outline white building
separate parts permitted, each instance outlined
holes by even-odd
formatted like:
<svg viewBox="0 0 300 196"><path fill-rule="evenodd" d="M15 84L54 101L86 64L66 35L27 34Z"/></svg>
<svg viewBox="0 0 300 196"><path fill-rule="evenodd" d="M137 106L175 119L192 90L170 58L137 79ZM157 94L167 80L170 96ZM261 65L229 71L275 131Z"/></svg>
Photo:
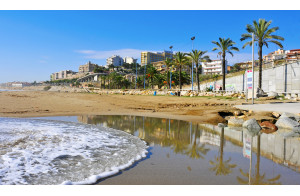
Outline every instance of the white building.
<svg viewBox="0 0 300 196"><path fill-rule="evenodd" d="M123 58L118 55L114 55L112 56L108 58L107 57L106 63L107 65L122 66L124 62Z"/></svg>
<svg viewBox="0 0 300 196"><path fill-rule="evenodd" d="M206 75L209 74L213 75L216 74L220 74L221 76L222 72L222 60L213 60L210 62L202 62L202 73ZM225 73L227 73L227 60L225 60Z"/></svg>
<svg viewBox="0 0 300 196"><path fill-rule="evenodd" d="M137 61L137 59L135 59L132 57L126 57L124 58L123 59L124 63L133 64L135 64Z"/></svg>

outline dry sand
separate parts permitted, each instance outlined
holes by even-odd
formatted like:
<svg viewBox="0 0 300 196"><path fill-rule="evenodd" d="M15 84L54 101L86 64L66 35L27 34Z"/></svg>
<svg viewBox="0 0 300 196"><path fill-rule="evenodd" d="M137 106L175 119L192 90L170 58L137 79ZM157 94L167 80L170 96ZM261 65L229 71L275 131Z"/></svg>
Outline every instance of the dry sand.
<svg viewBox="0 0 300 196"><path fill-rule="evenodd" d="M219 115L219 112L226 111L234 112L236 109L231 106L242 104L246 100L236 99L228 99L213 97L186 97L164 96L121 95L103 95L84 93L51 92L45 91L4 91L0 93L0 116L5 117L27 117L50 116L61 116L96 115L131 115L168 118L183 120L188 120L194 122L217 124L217 123L226 121ZM256 118L269 118L271 114L261 113L256 113ZM260 103L264 103L262 100Z"/></svg>

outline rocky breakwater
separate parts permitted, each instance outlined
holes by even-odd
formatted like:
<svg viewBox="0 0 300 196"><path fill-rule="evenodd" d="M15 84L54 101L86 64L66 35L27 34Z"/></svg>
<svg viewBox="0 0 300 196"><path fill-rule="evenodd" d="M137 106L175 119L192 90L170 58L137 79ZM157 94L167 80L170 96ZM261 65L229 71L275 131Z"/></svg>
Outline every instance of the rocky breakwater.
<svg viewBox="0 0 300 196"><path fill-rule="evenodd" d="M284 113L280 115L281 114L274 112L269 114L273 115L273 119L264 120L266 119L256 120L255 118L251 117L251 112L239 111L235 111L233 114L236 116L226 116L225 118L227 121L228 127L231 127L233 129L237 129L237 127L240 127L239 131L240 130L245 129L249 130L253 133L262 133L269 134L276 133L280 134L284 137L300 137L300 113L299 115L290 113Z"/></svg>

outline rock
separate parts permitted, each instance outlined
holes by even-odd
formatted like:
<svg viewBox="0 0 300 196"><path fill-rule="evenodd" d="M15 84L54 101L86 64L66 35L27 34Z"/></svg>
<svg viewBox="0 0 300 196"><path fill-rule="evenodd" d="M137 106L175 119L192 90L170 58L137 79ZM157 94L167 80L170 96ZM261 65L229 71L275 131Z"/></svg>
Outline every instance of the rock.
<svg viewBox="0 0 300 196"><path fill-rule="evenodd" d="M262 89L258 88L257 89L257 93L256 91L257 95L256 93L257 98L261 97L265 97L268 96Z"/></svg>
<svg viewBox="0 0 300 196"><path fill-rule="evenodd" d="M259 100L272 100L277 98L274 96L269 96L267 97L259 97Z"/></svg>
<svg viewBox="0 0 300 196"><path fill-rule="evenodd" d="M286 112L284 112L281 116L282 118L287 117L293 120L298 121L300 120L300 116L298 115Z"/></svg>
<svg viewBox="0 0 300 196"><path fill-rule="evenodd" d="M230 118L228 121L228 125L233 126L242 126L244 122L244 120L243 119L235 118Z"/></svg>
<svg viewBox="0 0 300 196"><path fill-rule="evenodd" d="M276 112L272 112L272 114L275 118L279 118L281 115L280 114Z"/></svg>
<svg viewBox="0 0 300 196"><path fill-rule="evenodd" d="M247 116L243 115L241 116L236 117L242 119L243 119Z"/></svg>
<svg viewBox="0 0 300 196"><path fill-rule="evenodd" d="M262 132L266 133L269 134L267 133L272 133L278 130L278 128L272 123L268 121L263 121L265 122L260 123L261 129L262 127Z"/></svg>
<svg viewBox="0 0 300 196"><path fill-rule="evenodd" d="M279 128L287 129L291 129L291 130L295 128L293 127L298 127L299 125L300 124L296 121L288 117L283 117L281 116L278 120L275 125Z"/></svg>
<svg viewBox="0 0 300 196"><path fill-rule="evenodd" d="M268 93L268 97L278 97L278 93L274 92L275 91L271 91Z"/></svg>
<svg viewBox="0 0 300 196"><path fill-rule="evenodd" d="M237 110L235 112L234 110L234 115L237 116L241 115L242 114L241 111Z"/></svg>
<svg viewBox="0 0 300 196"><path fill-rule="evenodd" d="M226 125L222 123L218 123L218 127L224 128L225 126Z"/></svg>
<svg viewBox="0 0 300 196"><path fill-rule="evenodd" d="M253 118L253 119L248 120L244 122L242 126L245 128L249 129L247 130L252 130L254 131L259 130L257 131L261 130L261 128L257 121L255 121L257 120Z"/></svg>

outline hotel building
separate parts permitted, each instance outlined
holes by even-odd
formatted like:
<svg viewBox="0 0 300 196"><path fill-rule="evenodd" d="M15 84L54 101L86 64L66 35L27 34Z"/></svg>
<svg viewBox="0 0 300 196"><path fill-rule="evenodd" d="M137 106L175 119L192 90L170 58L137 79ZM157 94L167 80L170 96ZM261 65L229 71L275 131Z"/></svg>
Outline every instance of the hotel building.
<svg viewBox="0 0 300 196"><path fill-rule="evenodd" d="M210 62L202 62L202 73L206 75L211 74L211 75L218 74L222 74L222 60L213 60ZM225 60L225 73L227 73L227 60Z"/></svg>
<svg viewBox="0 0 300 196"><path fill-rule="evenodd" d="M146 52L141 52L141 63L142 67L144 65L150 64L154 62L163 61L167 58L168 58L172 59L173 57L173 52L168 51L160 52L150 52L144 51Z"/></svg>

